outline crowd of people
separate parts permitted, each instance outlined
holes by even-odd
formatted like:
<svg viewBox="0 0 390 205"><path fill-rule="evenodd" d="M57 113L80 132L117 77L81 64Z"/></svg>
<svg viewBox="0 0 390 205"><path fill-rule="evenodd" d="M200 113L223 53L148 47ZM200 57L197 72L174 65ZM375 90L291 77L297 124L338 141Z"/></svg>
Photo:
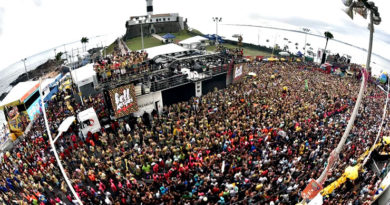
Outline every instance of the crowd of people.
<svg viewBox="0 0 390 205"><path fill-rule="evenodd" d="M325 168L329 154L337 145L345 129L355 103L361 81L356 78L341 78L317 72L314 65L294 62L264 63L250 64L247 71L255 74L222 90L216 90L200 97L194 97L190 100L164 107L162 113L153 112L152 117L111 121L109 126L103 127L100 132L83 135L75 123L56 143L62 162L77 194L85 204L294 204L302 200L300 195L310 179L317 179ZM76 202L56 165L45 129L42 116L35 121L32 129L14 150L5 154L1 164L0 189L0 202L7 204L70 204ZM368 96L380 96L382 91L368 83L365 99L338 164L332 171L324 186L330 183L343 173L347 166L355 164L358 157L373 143L381 118L384 98ZM364 204L370 201L377 187L378 176L368 168L356 180L347 182L324 199L324 204ZM93 106L101 116L108 116L102 95L85 99L83 106L73 97L65 101L65 96L72 95L72 91L65 91L54 101L50 102L47 109L51 132L55 133L63 118Z"/></svg>
<svg viewBox="0 0 390 205"><path fill-rule="evenodd" d="M94 68L97 74L99 82L105 82L116 79L122 77L128 76L148 71L149 67L145 62L148 56L147 52L143 51L132 51L124 55L115 55L96 61Z"/></svg>

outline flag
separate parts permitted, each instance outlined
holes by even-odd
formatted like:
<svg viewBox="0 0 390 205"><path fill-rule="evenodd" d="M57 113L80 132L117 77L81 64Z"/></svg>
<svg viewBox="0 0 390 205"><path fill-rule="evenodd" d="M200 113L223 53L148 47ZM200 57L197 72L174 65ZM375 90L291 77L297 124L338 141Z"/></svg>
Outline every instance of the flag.
<svg viewBox="0 0 390 205"><path fill-rule="evenodd" d="M307 92L308 88L308 80L306 78L305 83L305 89Z"/></svg>

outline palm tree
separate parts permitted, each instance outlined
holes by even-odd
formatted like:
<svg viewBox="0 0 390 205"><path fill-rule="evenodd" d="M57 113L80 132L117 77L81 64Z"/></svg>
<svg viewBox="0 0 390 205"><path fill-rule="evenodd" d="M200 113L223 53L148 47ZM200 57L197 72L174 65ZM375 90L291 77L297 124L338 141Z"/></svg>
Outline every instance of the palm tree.
<svg viewBox="0 0 390 205"><path fill-rule="evenodd" d="M60 52L56 54L55 58L57 62L60 62L62 58L63 52Z"/></svg>
<svg viewBox="0 0 390 205"><path fill-rule="evenodd" d="M334 37L332 33L328 31L327 31L323 33L325 34L324 35L326 39L325 51L326 51L328 42L329 39L333 39Z"/></svg>
<svg viewBox="0 0 390 205"><path fill-rule="evenodd" d="M84 46L84 51L86 51L86 45L89 41L90 40L86 37L82 37L81 40L81 42Z"/></svg>

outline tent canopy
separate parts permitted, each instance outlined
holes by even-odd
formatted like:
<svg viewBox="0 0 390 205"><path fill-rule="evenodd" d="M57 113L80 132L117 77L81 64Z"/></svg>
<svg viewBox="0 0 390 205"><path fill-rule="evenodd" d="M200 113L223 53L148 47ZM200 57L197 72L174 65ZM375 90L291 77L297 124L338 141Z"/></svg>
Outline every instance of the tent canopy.
<svg viewBox="0 0 390 205"><path fill-rule="evenodd" d="M21 104L32 94L38 89L39 85L39 81L28 81L26 82L21 82L14 86L8 94L3 100L0 104L0 110L4 109L4 106L13 106Z"/></svg>
<svg viewBox="0 0 390 205"><path fill-rule="evenodd" d="M59 132L66 132L75 120L75 117L73 116L69 116L71 117L66 118L60 125L58 129Z"/></svg>
<svg viewBox="0 0 390 205"><path fill-rule="evenodd" d="M144 50L148 53L148 58L151 59L159 55L167 54L172 53L188 51L189 49L184 48L178 45L171 43L169 44L167 44L159 46L148 48Z"/></svg>
<svg viewBox="0 0 390 205"><path fill-rule="evenodd" d="M278 53L280 54L278 55L285 56L290 56L290 53L283 51Z"/></svg>
<svg viewBox="0 0 390 205"><path fill-rule="evenodd" d="M200 43L201 41L205 41L209 39L206 38L201 36L193 36L195 37L191 37L186 39L179 42L179 44L189 44Z"/></svg>
<svg viewBox="0 0 390 205"><path fill-rule="evenodd" d="M96 77L96 73L93 67L93 64L91 63L89 64L88 64L75 70L71 71L72 77L74 81L78 86L82 86L88 84L92 82L94 82L94 78Z"/></svg>
<svg viewBox="0 0 390 205"><path fill-rule="evenodd" d="M172 39L177 38L173 35L174 34L169 33L165 34L164 36L161 36L165 39Z"/></svg>

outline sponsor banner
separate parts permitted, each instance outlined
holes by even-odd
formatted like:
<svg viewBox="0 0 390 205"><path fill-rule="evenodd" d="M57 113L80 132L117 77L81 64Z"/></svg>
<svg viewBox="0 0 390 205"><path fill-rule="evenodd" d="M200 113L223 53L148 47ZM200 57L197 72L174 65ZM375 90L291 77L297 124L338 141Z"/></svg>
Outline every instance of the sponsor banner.
<svg viewBox="0 0 390 205"><path fill-rule="evenodd" d="M233 78L233 82L235 82L239 80L243 77L244 74L245 64L238 64L234 66L233 73L234 74Z"/></svg>
<svg viewBox="0 0 390 205"><path fill-rule="evenodd" d="M10 135L8 127L6 124L2 124L4 125L0 125L0 146L1 146L6 142L9 137L9 133Z"/></svg>
<svg viewBox="0 0 390 205"><path fill-rule="evenodd" d="M316 180L312 179L311 180L307 186L303 191L301 194L301 195L303 199L307 199L311 200L316 197L316 196L322 189L323 188Z"/></svg>
<svg viewBox="0 0 390 205"><path fill-rule="evenodd" d="M138 111L134 113L135 114L133 115L138 117L143 115L144 113L145 112L150 113L155 109L157 109L155 104L157 101L158 110L161 111L163 106L162 94L161 91L157 91L159 92L154 92L147 95L143 95L138 97L137 100L138 107Z"/></svg>
<svg viewBox="0 0 390 205"><path fill-rule="evenodd" d="M129 84L124 86L113 89L109 91L109 94L114 112L115 112L115 116L116 118L120 118L135 112L138 111L138 107L136 97L134 86L133 84Z"/></svg>
<svg viewBox="0 0 390 205"><path fill-rule="evenodd" d="M42 99L39 96L31 105L27 110L28 115L30 120L32 121L38 117L41 112L40 106L41 104L40 100Z"/></svg>

